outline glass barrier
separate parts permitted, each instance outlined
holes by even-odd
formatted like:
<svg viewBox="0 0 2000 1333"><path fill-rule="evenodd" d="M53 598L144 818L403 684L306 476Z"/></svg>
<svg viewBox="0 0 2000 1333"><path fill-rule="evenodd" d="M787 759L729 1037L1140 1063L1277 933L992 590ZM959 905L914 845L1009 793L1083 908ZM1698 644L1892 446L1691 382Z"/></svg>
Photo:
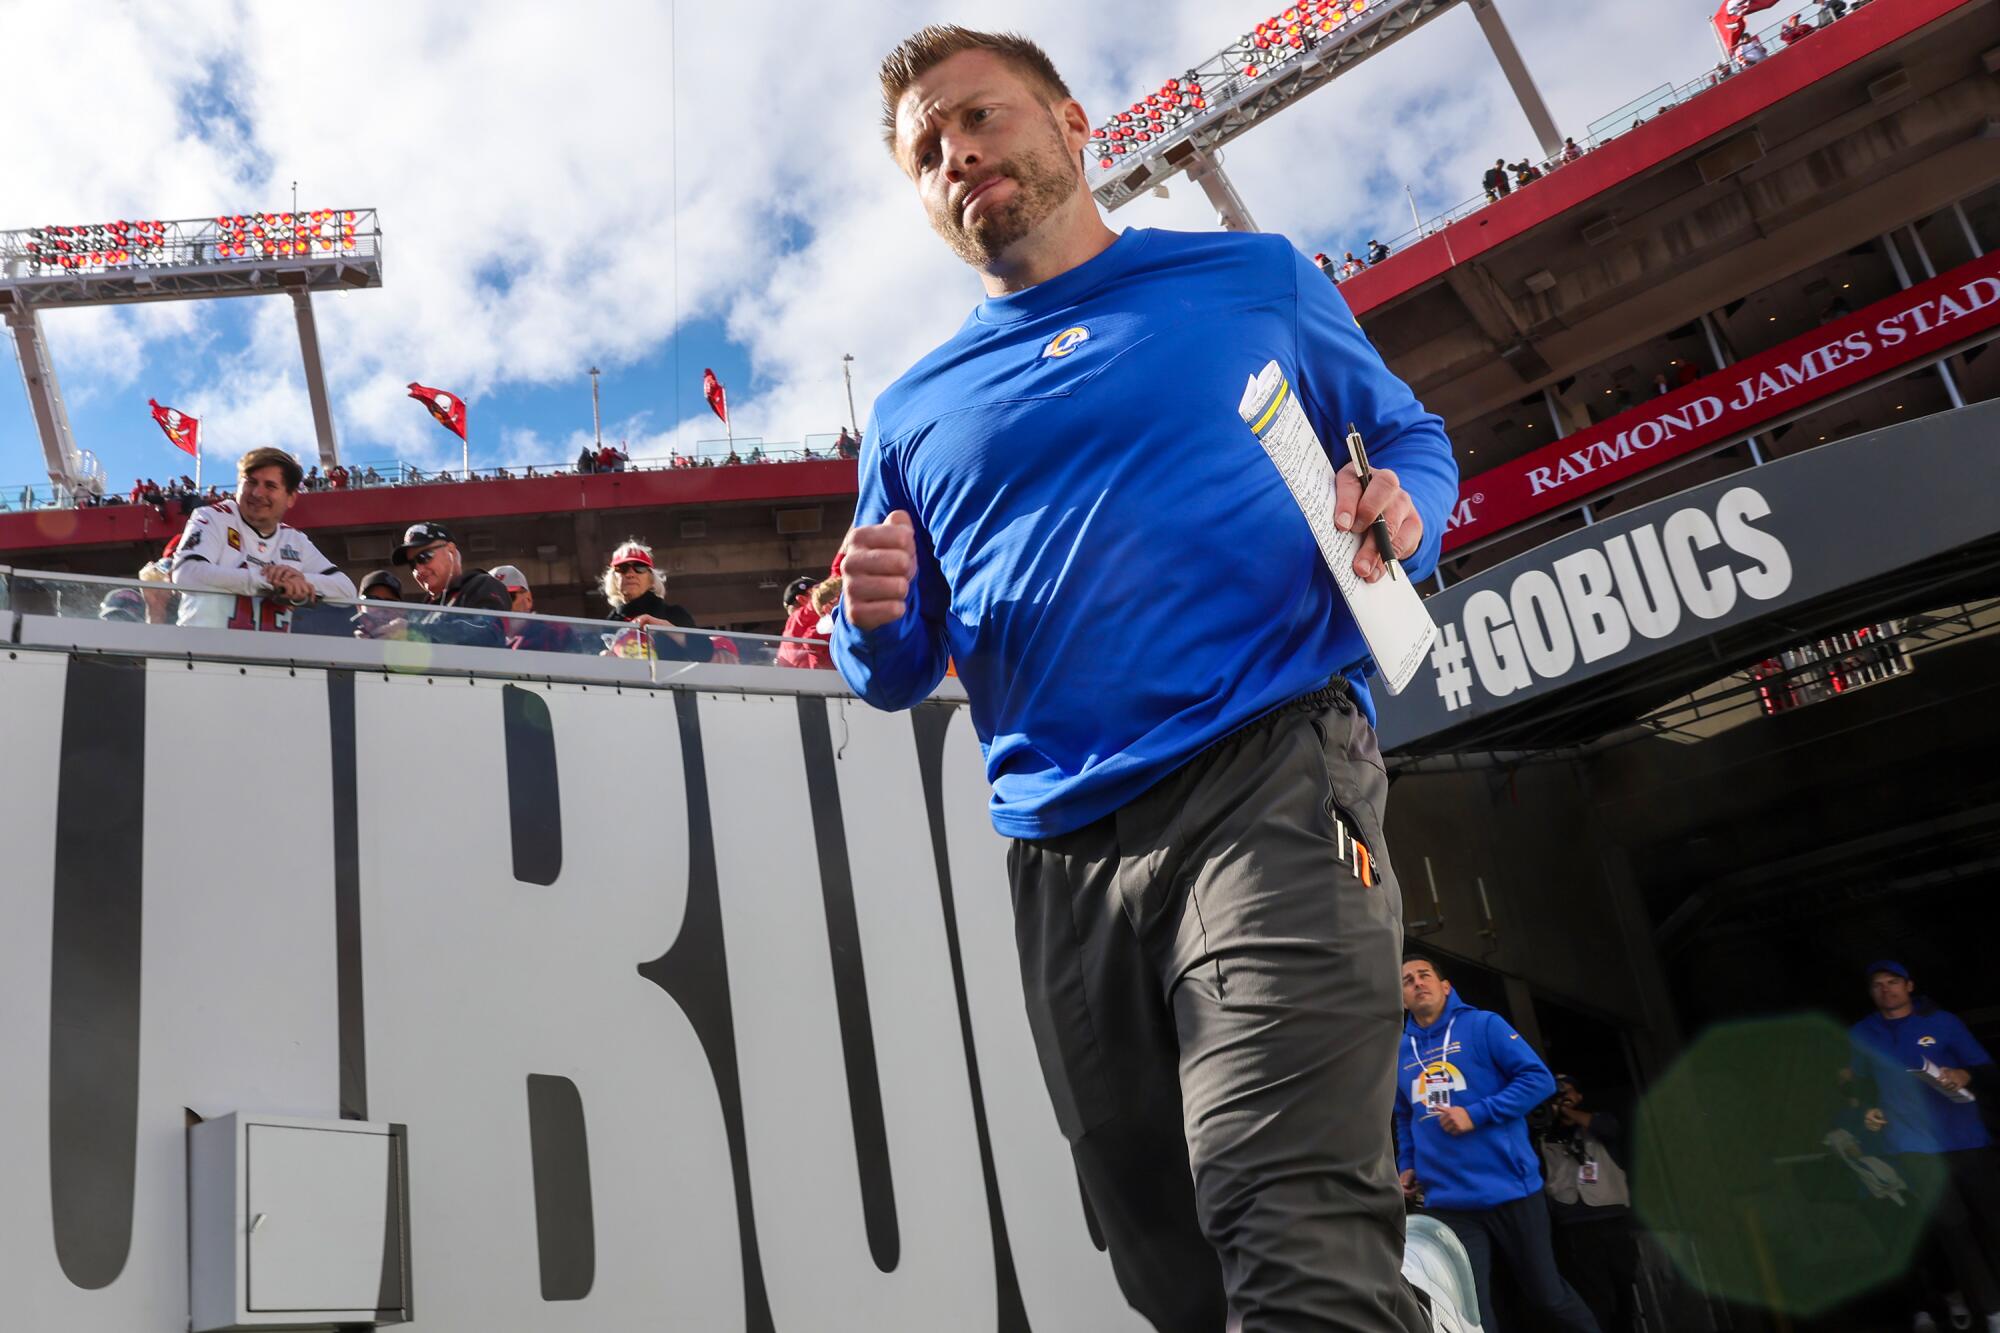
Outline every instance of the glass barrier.
<svg viewBox="0 0 2000 1333"><path fill-rule="evenodd" d="M703 664L831 669L830 653L823 642L766 635L667 626L655 620L644 624L439 607L427 603L369 599L356 602L319 600L299 605L274 595L254 596L193 589L170 584L16 570L0 573L0 605L22 614L158 627L163 637L183 627L321 636L640 660L660 663L662 678L680 667Z"/></svg>

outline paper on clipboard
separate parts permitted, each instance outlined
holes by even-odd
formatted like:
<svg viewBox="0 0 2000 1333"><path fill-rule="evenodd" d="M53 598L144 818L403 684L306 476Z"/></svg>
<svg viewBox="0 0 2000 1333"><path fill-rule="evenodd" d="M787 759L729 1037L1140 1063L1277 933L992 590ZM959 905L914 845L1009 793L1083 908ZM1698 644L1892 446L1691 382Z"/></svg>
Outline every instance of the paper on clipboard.
<svg viewBox="0 0 2000 1333"><path fill-rule="evenodd" d="M1966 1088L1953 1088L1942 1080L1943 1068L1933 1061L1925 1058L1921 1068L1907 1071L1936 1092L1951 1101L1962 1104L1977 1102L1976 1095Z"/></svg>
<svg viewBox="0 0 2000 1333"><path fill-rule="evenodd" d="M1356 577L1351 564L1365 531L1342 532L1334 524L1334 469L1323 446L1275 359L1248 382L1238 413L1258 437L1308 523L1324 559L1391 694L1400 694L1430 652L1437 628L1400 563L1373 584Z"/></svg>

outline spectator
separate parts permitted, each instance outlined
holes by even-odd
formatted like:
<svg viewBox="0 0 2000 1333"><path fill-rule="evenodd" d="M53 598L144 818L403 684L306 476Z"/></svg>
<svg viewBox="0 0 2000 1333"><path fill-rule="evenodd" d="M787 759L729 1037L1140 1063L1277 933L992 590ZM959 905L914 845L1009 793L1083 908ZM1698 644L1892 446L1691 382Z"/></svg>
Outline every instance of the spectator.
<svg viewBox="0 0 2000 1333"><path fill-rule="evenodd" d="M387 608L377 608L366 604L374 602L400 603L405 599L401 581L392 571L378 570L365 576L360 585L359 598L364 605L356 609L351 618L354 636L358 638L389 637L383 631L399 617L398 613Z"/></svg>
<svg viewBox="0 0 2000 1333"><path fill-rule="evenodd" d="M1576 142L1573 137L1567 137L1558 157L1558 165L1568 164L1580 159L1584 151Z"/></svg>
<svg viewBox="0 0 2000 1333"><path fill-rule="evenodd" d="M1853 1064L1842 1076L1859 1080L1864 1095L1872 1087L1874 1098L1863 1118L1864 1128L1883 1139L1905 1179L1934 1178L1941 1165L1945 1182L1930 1220L1930 1236L1945 1257L1967 1301L1987 1317L1988 1330L2000 1330L2000 1282L1991 1266L2000 1252L2000 1172L1976 1097L2000 1092L1993 1058L1957 1017L1917 994L1909 970L1895 960L1872 962L1865 971L1876 1012L1849 1029Z"/></svg>
<svg viewBox="0 0 2000 1333"><path fill-rule="evenodd" d="M1610 1149L1622 1140L1622 1123L1608 1112L1587 1109L1575 1079L1557 1074L1558 1097L1552 1121L1539 1137L1546 1193L1563 1249L1569 1258L1564 1272L1603 1330L1631 1329L1635 1312L1632 1291L1640 1276L1639 1237L1633 1221L1627 1177Z"/></svg>
<svg viewBox="0 0 2000 1333"><path fill-rule="evenodd" d="M1845 15L1847 6L1844 0L1819 0L1819 7L1815 17L1816 26L1825 27Z"/></svg>
<svg viewBox="0 0 2000 1333"><path fill-rule="evenodd" d="M1653 389L1656 397L1671 393L1672 389L1665 372L1657 372L1653 378Z"/></svg>
<svg viewBox="0 0 2000 1333"><path fill-rule="evenodd" d="M1791 15L1780 28L1779 35L1787 47L1813 34L1814 28L1806 23L1802 11Z"/></svg>
<svg viewBox="0 0 2000 1333"><path fill-rule="evenodd" d="M1317 267L1327 276L1330 281L1337 281L1336 265L1329 255L1323 252L1315 253L1314 260Z"/></svg>
<svg viewBox="0 0 2000 1333"><path fill-rule="evenodd" d="M510 619L505 622L504 631L508 647L519 650L555 652L577 652L575 629L561 622L543 619ZM534 616L535 609L532 591L524 575L516 566L503 565L490 570L491 575L506 589L510 599L510 610L521 616Z"/></svg>
<svg viewBox="0 0 2000 1333"><path fill-rule="evenodd" d="M1753 34L1745 36L1736 49L1736 58L1741 67L1747 70L1767 58L1768 53L1760 39Z"/></svg>
<svg viewBox="0 0 2000 1333"><path fill-rule="evenodd" d="M383 479L374 466L370 465L366 468L363 478L366 484L370 486L377 486L381 484Z"/></svg>
<svg viewBox="0 0 2000 1333"><path fill-rule="evenodd" d="M724 466L737 466L741 465L742 461L732 445L728 451L724 461Z"/></svg>
<svg viewBox="0 0 2000 1333"><path fill-rule="evenodd" d="M1700 377L1701 373L1699 366L1691 360L1682 359L1676 362L1676 371L1674 379L1675 387L1684 387L1694 382Z"/></svg>
<svg viewBox="0 0 2000 1333"><path fill-rule="evenodd" d="M1510 193L1511 188L1508 182L1506 164L1503 159L1499 159L1494 166L1485 173L1482 182L1488 203L1494 202Z"/></svg>
<svg viewBox="0 0 2000 1333"><path fill-rule="evenodd" d="M303 489L310 491L322 489L324 482L318 466L313 464L303 480Z"/></svg>
<svg viewBox="0 0 2000 1333"><path fill-rule="evenodd" d="M602 588L611 608L607 618L642 627L666 629L695 627L694 617L685 607L665 601L665 577L657 570L652 549L634 537L621 544L613 553L603 577ZM665 633L645 636L651 647L647 654L664 660L709 661L713 653L706 636Z"/></svg>
<svg viewBox="0 0 2000 1333"><path fill-rule="evenodd" d="M1520 188L1541 178L1541 171L1530 160L1524 159L1510 168L1514 172L1516 188Z"/></svg>
<svg viewBox="0 0 2000 1333"><path fill-rule="evenodd" d="M196 509L181 533L172 563L172 582L183 591L232 594L236 596L181 596L179 624L269 630L286 628L289 607L311 605L322 597L352 599L355 585L298 530L285 525L282 520L296 500L304 474L296 459L278 448L262 447L245 453L238 461L239 486L236 497Z"/></svg>
<svg viewBox="0 0 2000 1333"><path fill-rule="evenodd" d="M747 460L752 464L760 464L768 461L761 445L753 446Z"/></svg>
<svg viewBox="0 0 2000 1333"><path fill-rule="evenodd" d="M1339 268L1339 278L1343 281L1353 277L1362 272L1365 267L1354 255L1352 251L1347 251Z"/></svg>
<svg viewBox="0 0 2000 1333"><path fill-rule="evenodd" d="M349 481L349 472L343 465L335 464L329 471L327 475L329 489L342 490L347 488Z"/></svg>
<svg viewBox="0 0 2000 1333"><path fill-rule="evenodd" d="M810 640L810 643L785 643L776 651L779 665L811 669L831 669L834 665L830 652L831 613L838 600L842 581L838 573L817 584L806 578L795 580L787 589L790 610L783 634L787 639Z"/></svg>
<svg viewBox="0 0 2000 1333"><path fill-rule="evenodd" d="M1491 1275L1495 1250L1539 1319L1534 1326L1597 1333L1597 1321L1556 1269L1540 1168L1529 1142L1526 1115L1556 1092L1555 1082L1539 1058L1501 1017L1460 1001L1434 959L1412 954L1402 966L1407 1061L1401 1060L1394 1110L1399 1171L1406 1194L1423 1193L1425 1210L1451 1227L1465 1245L1474 1270L1482 1322L1487 1333L1500 1333L1492 1308Z"/></svg>
<svg viewBox="0 0 2000 1333"><path fill-rule="evenodd" d="M839 458L851 460L859 458L859 443L844 426L840 431L835 443L835 452Z"/></svg>
<svg viewBox="0 0 2000 1333"><path fill-rule="evenodd" d="M1390 247L1375 239L1371 239L1367 244L1366 255L1367 263L1371 266L1378 264L1387 258L1391 252Z"/></svg>
<svg viewBox="0 0 2000 1333"><path fill-rule="evenodd" d="M511 609L510 597L497 580L481 569L467 568L452 536L442 524L427 521L411 525L391 557L393 565L411 565L415 579L436 607L504 611ZM421 617L404 618L389 622L374 637L418 639L434 643L503 647L502 621L496 617L452 614L440 609Z"/></svg>
<svg viewBox="0 0 2000 1333"><path fill-rule="evenodd" d="M575 466L576 472L580 475L588 475L597 472L597 456L585 445L580 451Z"/></svg>

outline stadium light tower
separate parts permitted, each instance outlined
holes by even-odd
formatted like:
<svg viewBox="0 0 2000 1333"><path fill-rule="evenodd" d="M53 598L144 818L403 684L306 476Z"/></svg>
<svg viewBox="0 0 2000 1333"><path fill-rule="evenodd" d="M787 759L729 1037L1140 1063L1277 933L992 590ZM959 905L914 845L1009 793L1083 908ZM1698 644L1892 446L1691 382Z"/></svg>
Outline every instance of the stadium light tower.
<svg viewBox="0 0 2000 1333"><path fill-rule="evenodd" d="M1183 171L1202 188L1227 230L1257 230L1246 205L1222 169L1219 148L1457 4L1469 3L1547 157L1560 152L1563 140L1501 18L1494 0L1305 0L1262 21L1227 48L1099 124L1085 150L1086 172L1096 198L1110 211Z"/></svg>
<svg viewBox="0 0 2000 1333"><path fill-rule="evenodd" d="M41 310L282 293L293 300L321 467L329 469L338 462L338 449L311 300L314 291L340 291L381 286L381 231L375 209L294 210L290 212L231 215L204 219L127 221L0 231L0 315L11 332L52 483L73 495L90 477L87 455L77 447L38 316Z"/></svg>

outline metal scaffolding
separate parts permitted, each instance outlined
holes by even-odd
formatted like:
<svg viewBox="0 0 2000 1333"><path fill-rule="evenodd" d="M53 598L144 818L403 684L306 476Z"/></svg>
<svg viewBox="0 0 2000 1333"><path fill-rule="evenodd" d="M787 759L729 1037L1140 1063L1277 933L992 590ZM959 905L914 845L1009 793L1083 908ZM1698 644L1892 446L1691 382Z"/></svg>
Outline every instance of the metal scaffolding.
<svg viewBox="0 0 2000 1333"><path fill-rule="evenodd" d="M1337 17L1303 25L1295 39L1287 27L1276 41L1272 31L1253 31L1172 81L1158 93L1107 120L1098 129L1086 154L1086 175L1100 204L1111 211L1184 171L1203 189L1227 230L1256 231L1245 203L1221 168L1219 149L1257 124L1332 82L1341 73L1414 31L1461 0L1346 0ZM1562 140L1492 0L1470 0L1477 19L1517 99L1547 154L1560 150Z"/></svg>
<svg viewBox="0 0 2000 1333"><path fill-rule="evenodd" d="M51 481L70 494L94 485L94 458L76 445L39 318L41 311L171 300L285 294L293 301L322 468L338 463L338 447L311 300L312 293L381 286L381 226L373 208L234 215L213 218L38 227L0 232L0 314L11 333Z"/></svg>

